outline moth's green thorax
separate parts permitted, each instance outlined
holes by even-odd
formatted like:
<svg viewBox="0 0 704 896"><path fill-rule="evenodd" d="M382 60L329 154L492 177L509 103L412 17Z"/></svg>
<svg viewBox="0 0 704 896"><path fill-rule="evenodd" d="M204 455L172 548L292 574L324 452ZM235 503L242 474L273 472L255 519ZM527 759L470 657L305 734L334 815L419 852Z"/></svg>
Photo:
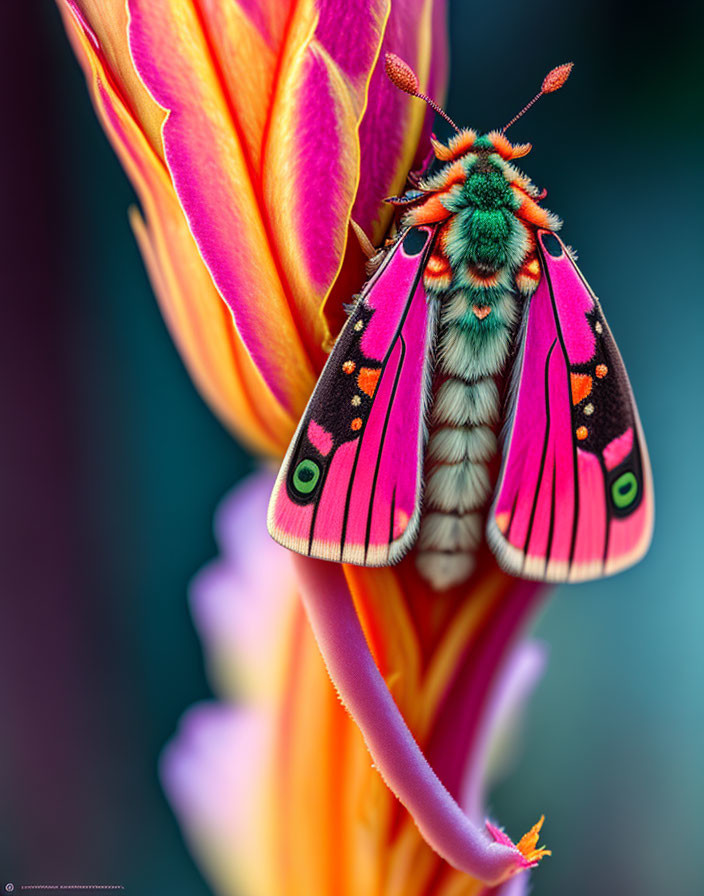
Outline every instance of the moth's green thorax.
<svg viewBox="0 0 704 896"><path fill-rule="evenodd" d="M441 300L441 324L445 340L458 358L457 366L476 377L491 375L500 369L505 358L515 317L515 303L511 295L515 273L525 258L526 250L525 230L515 216L520 204L507 177L507 167L485 135L477 139L471 151L459 160L467 174L465 182L457 185L443 197L443 204L454 216L447 224L443 247L452 268L452 284L437 295ZM491 308L491 312L481 319L474 311L474 307ZM436 176L441 183L447 167Z"/></svg>

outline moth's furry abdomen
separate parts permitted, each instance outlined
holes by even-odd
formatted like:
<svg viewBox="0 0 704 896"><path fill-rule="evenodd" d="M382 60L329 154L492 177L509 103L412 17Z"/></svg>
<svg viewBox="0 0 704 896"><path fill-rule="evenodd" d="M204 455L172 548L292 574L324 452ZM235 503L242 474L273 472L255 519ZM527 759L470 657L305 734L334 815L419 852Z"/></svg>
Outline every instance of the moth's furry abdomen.
<svg viewBox="0 0 704 896"><path fill-rule="evenodd" d="M465 461L476 463L488 463L495 454L497 449L497 437L488 426L474 425L440 428L435 430L433 439L427 450L428 460L439 463L456 464Z"/></svg>
<svg viewBox="0 0 704 896"><path fill-rule="evenodd" d="M474 570L476 563L474 551L429 551L421 550L416 558L416 566L421 575L437 590L445 590L466 581L471 575ZM481 518L478 519L481 527Z"/></svg>
<svg viewBox="0 0 704 896"><path fill-rule="evenodd" d="M419 548L423 551L463 551L467 552L476 550L482 538L482 520L479 514L472 512L464 514L446 514L438 512L432 512L427 515L424 528L419 541Z"/></svg>
<svg viewBox="0 0 704 896"><path fill-rule="evenodd" d="M480 509L489 496L490 486L489 474L486 465L464 460L455 464L442 464L435 467L429 479L425 496L427 507L449 513L465 514Z"/></svg>
<svg viewBox="0 0 704 896"><path fill-rule="evenodd" d="M436 424L451 424L455 426L478 425L485 423L494 423L498 415L498 389L494 380L488 378L472 383L453 378L445 381L436 392L432 412L431 421Z"/></svg>

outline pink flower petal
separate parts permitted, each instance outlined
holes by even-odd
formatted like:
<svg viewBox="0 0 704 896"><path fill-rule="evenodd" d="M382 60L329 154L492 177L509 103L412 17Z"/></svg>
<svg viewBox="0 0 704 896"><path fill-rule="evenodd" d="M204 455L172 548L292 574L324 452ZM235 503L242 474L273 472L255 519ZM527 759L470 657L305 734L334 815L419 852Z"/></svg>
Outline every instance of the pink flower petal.
<svg viewBox="0 0 704 896"><path fill-rule="evenodd" d="M420 164L429 147L428 141L435 114L422 102L403 93L391 84L384 72L385 52L393 52L406 61L418 74L422 91L441 102L446 88L448 63L447 2L439 0L429 4L423 0L393 0L380 54L370 82L367 106L360 130L361 158L360 184L352 213L353 218L377 245L393 214L391 207L380 204L380 200L402 190L409 171Z"/></svg>
<svg viewBox="0 0 704 896"><path fill-rule="evenodd" d="M287 410L299 412L313 384L313 369L324 361L322 345L329 335L320 308L341 264L359 173L358 127L365 107L367 81L381 43L387 6L384 0L351 0L343 5L322 0L315 3L283 2L274 28L268 15L253 22L235 0L227 5L233 21L215 4L193 4L178 0L130 0L130 45L137 70L153 97L169 114L162 130L166 159L178 195L203 258L223 298L232 310L237 328L268 386ZM301 345L310 363L302 363L291 353ZM241 87L231 81L233 70L240 76Z"/></svg>
<svg viewBox="0 0 704 896"><path fill-rule="evenodd" d="M202 703L190 709L182 719L177 734L162 753L159 769L163 787L193 851L211 880L215 891L222 893L273 893L278 891L278 881L270 866L271 845L267 798L273 746L275 742L273 715L260 708L236 708L222 703Z"/></svg>
<svg viewBox="0 0 704 896"><path fill-rule="evenodd" d="M164 751L161 761L161 774L164 786L179 816L188 820L188 825L220 832L227 831L234 835L243 834L245 819L241 804L255 802L259 795L255 786L262 760L268 749L267 737L271 734L255 710L239 710L228 704L212 702L195 705L183 716L176 737Z"/></svg>
<svg viewBox="0 0 704 896"><path fill-rule="evenodd" d="M499 888L495 896L527 896L529 891L530 875L526 872L513 877Z"/></svg>
<svg viewBox="0 0 704 896"><path fill-rule="evenodd" d="M252 170L248 144L239 132L247 133L253 124L234 121L218 63L212 52L210 31L203 27L200 7L180 0L131 0L129 38L131 51L138 73L156 101L169 112L162 131L167 165L195 241L219 291L231 309L238 330L264 380L287 411L297 410L302 397L309 393L315 376L311 364L291 362L291 354L300 343L298 326L271 241L267 220L262 215L259 175Z"/></svg>
<svg viewBox="0 0 704 896"><path fill-rule="evenodd" d="M266 510L274 479L269 472L249 476L224 498L216 514L215 531L221 554L195 576L190 591L191 607L197 629L206 647L210 667L215 677L218 688L233 696L266 694L274 687L284 651L282 646L288 636L288 623L296 605L296 581L290 553L272 540L266 529Z"/></svg>

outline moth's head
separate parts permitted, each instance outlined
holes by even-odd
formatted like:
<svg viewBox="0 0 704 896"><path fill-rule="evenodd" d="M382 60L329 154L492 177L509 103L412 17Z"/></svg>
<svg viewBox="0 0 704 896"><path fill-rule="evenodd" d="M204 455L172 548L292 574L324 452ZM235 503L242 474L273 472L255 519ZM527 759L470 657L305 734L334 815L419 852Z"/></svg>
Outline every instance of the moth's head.
<svg viewBox="0 0 704 896"><path fill-rule="evenodd" d="M453 162L468 153L491 152L498 153L504 160L509 161L527 155L531 149L531 144L513 144L506 138L505 133L542 95L556 91L565 84L574 64L568 63L558 66L550 71L543 80L540 91L511 121L500 130L495 130L480 136L470 129L460 129L436 103L420 91L418 78L408 64L394 54L387 53L385 59L386 74L395 86L411 95L423 100L449 123L456 133L445 145L433 139L433 149L437 158L444 162Z"/></svg>
<svg viewBox="0 0 704 896"><path fill-rule="evenodd" d="M496 153L507 161L523 157L531 151L531 144L512 144L501 131L494 130L484 135L478 135L473 129L462 129L445 144L432 137L431 142L434 153L437 159L442 162L454 162L469 153Z"/></svg>

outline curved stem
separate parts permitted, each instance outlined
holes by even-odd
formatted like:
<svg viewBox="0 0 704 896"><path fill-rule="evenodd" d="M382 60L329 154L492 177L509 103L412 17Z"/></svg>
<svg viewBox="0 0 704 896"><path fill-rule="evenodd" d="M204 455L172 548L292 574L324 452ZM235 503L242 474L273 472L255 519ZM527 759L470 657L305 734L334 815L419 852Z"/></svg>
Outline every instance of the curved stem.
<svg viewBox="0 0 704 896"><path fill-rule="evenodd" d="M452 866L490 885L496 885L526 865L518 849L493 842L485 832L473 824L438 778L409 730L374 661L364 636L342 568L336 564L294 556L305 608L329 674L344 704L359 727L376 766L388 786L411 814L423 837L434 850Z"/></svg>

